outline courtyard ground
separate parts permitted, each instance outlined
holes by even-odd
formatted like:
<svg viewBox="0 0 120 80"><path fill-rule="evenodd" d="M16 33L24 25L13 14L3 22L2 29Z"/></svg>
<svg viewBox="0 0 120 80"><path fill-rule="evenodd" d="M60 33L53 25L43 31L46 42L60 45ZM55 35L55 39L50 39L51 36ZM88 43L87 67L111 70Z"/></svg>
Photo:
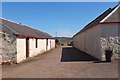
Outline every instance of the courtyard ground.
<svg viewBox="0 0 120 80"><path fill-rule="evenodd" d="M95 63L93 62L97 60L95 58L72 47L59 47L43 54L27 60L26 62L18 64L10 65L3 65L2 72L2 77L5 78L118 78L118 62L119 61L115 60L110 63Z"/></svg>

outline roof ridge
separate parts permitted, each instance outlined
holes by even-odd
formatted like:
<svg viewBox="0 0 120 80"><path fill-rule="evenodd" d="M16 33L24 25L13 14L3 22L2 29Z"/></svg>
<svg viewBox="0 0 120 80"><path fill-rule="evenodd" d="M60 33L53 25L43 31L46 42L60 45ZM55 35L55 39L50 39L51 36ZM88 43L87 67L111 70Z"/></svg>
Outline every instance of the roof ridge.
<svg viewBox="0 0 120 80"><path fill-rule="evenodd" d="M18 24L20 23L18 23L13 21L2 17L0 19L2 19L13 23Z"/></svg>
<svg viewBox="0 0 120 80"><path fill-rule="evenodd" d="M33 29L36 29L28 25L24 24L21 23L21 24L11 20L4 18L0 18L1 19L5 20L18 25L26 27Z"/></svg>
<svg viewBox="0 0 120 80"><path fill-rule="evenodd" d="M99 22L101 23L103 22L108 18L114 13L116 12L114 11L117 11L119 9L120 5L119 4L115 6L116 7L111 8L111 12L105 17Z"/></svg>
<svg viewBox="0 0 120 80"><path fill-rule="evenodd" d="M73 36L73 37L85 30L86 30L92 26L98 24L96 23L100 23L100 21L106 17L112 10L112 8L109 8L101 14L89 23L81 30Z"/></svg>
<svg viewBox="0 0 120 80"><path fill-rule="evenodd" d="M3 24L8 25L8 27L9 27L19 33L20 34L16 36L21 37L27 38L25 37L34 38L51 38L52 40L53 37L47 33L39 30L26 25L22 25L14 22L13 21L2 18L0 18L2 21L3 19Z"/></svg>
<svg viewBox="0 0 120 80"><path fill-rule="evenodd" d="M6 19L7 18L0 18L2 19L10 22L21 26L24 27L30 28L31 29L35 29L39 31L41 30L39 30L28 25L24 24L23 25L14 21ZM42 32L43 31L41 31L41 32Z"/></svg>
<svg viewBox="0 0 120 80"><path fill-rule="evenodd" d="M117 8L119 8L120 6L120 2L119 4L112 8L109 8L97 17L89 23L82 29L73 36L73 37L82 32L86 30L92 26L93 26L99 23L106 17L113 11Z"/></svg>

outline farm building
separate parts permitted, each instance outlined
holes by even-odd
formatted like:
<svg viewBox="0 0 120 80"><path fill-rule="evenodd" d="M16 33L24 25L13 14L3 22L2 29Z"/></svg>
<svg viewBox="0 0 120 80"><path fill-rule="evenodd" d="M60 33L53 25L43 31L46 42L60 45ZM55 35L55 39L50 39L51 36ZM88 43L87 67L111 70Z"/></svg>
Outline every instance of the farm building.
<svg viewBox="0 0 120 80"><path fill-rule="evenodd" d="M73 36L73 41L74 47L80 49L80 50L85 52L99 59L100 60L105 60L105 50L112 50L113 54L112 55L112 59L115 59L119 57L118 55L120 52L120 42L119 38L120 32L119 33L120 27L120 5L115 6L114 8L110 8L107 10L102 14L90 23L83 28L83 29Z"/></svg>
<svg viewBox="0 0 120 80"><path fill-rule="evenodd" d="M26 59L26 58L36 56L36 55L44 53L44 52L49 50L53 48L55 48L55 39L53 37L46 33L29 27L25 25L19 24L16 23L5 19L0 19L1 23L0 23L1 25L0 26L2 30L1 29L0 36L0 40L3 40L1 41L0 42L0 44L3 44L0 46L0 50L3 50L0 53L0 54L2 57L2 62L11 62L18 63Z"/></svg>

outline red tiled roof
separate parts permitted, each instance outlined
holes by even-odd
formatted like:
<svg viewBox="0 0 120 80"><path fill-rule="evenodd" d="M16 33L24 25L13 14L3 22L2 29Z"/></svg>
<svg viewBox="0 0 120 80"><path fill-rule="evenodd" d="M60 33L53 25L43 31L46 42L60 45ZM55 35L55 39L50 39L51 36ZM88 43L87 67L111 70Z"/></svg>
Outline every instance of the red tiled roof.
<svg viewBox="0 0 120 80"><path fill-rule="evenodd" d="M53 38L53 37L46 33L38 30L36 29L34 29L24 25L15 23L8 20L3 19L0 19L1 20L2 20L2 25L6 26L10 28L17 33L19 33L15 35L18 37L23 38L43 38L41 39L49 38Z"/></svg>

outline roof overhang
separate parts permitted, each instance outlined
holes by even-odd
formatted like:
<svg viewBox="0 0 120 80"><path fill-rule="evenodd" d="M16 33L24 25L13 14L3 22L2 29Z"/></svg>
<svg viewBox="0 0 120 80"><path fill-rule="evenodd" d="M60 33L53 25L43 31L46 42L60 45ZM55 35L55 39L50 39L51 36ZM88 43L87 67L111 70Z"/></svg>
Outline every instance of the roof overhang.
<svg viewBox="0 0 120 80"><path fill-rule="evenodd" d="M17 36L16 34L17 38L31 38L44 39L56 39L54 38L46 38L38 37L27 35L17 34Z"/></svg>
<svg viewBox="0 0 120 80"><path fill-rule="evenodd" d="M120 24L120 22L102 22L100 23L96 23L95 25L88 27L90 28L84 29L83 29L75 35L74 34L73 38L77 35L90 29L100 24Z"/></svg>

